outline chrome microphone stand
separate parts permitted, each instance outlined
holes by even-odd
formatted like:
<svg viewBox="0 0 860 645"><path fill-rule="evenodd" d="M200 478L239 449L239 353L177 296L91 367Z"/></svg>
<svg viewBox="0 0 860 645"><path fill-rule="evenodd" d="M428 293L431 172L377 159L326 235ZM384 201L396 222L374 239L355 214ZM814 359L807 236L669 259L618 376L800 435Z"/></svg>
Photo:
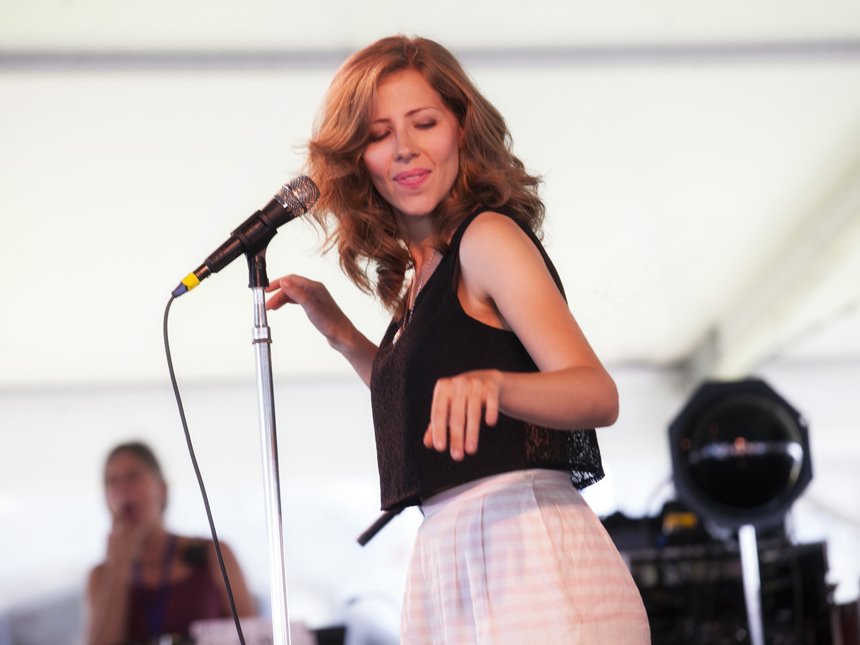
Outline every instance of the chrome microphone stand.
<svg viewBox="0 0 860 645"><path fill-rule="evenodd" d="M253 343L255 352L257 390L267 528L273 645L290 645L289 617L287 603L286 574L280 489L271 356L271 337L268 325L265 304L265 288L269 283L266 273L265 249L254 255L247 254L253 299L254 315Z"/></svg>
<svg viewBox="0 0 860 645"><path fill-rule="evenodd" d="M278 227L308 211L319 198L319 190L309 177L300 176L281 187L271 202L248 218L203 264L181 281L171 294L176 298L199 285L202 280L225 267L243 252L248 262L250 278L249 285L253 292L254 310L253 344L255 348L259 419L262 449L270 572L270 583L274 645L289 645L290 641L282 522L270 344L271 338L266 315L264 290L269 284L266 272L265 252ZM166 316L165 312L165 344L166 348Z"/></svg>

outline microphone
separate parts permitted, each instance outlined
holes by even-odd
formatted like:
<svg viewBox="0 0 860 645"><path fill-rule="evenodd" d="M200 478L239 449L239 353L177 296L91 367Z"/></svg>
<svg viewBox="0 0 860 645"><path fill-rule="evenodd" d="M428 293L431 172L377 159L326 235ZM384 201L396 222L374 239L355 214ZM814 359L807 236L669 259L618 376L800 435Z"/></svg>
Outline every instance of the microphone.
<svg viewBox="0 0 860 645"><path fill-rule="evenodd" d="M255 254L264 249L277 232L278 227L307 212L319 198L319 189L308 176L300 176L282 186L271 201L262 209L256 212L231 233L230 238L208 257L201 266L184 278L172 293L174 298L178 297L198 286L202 280L224 268L241 254Z"/></svg>

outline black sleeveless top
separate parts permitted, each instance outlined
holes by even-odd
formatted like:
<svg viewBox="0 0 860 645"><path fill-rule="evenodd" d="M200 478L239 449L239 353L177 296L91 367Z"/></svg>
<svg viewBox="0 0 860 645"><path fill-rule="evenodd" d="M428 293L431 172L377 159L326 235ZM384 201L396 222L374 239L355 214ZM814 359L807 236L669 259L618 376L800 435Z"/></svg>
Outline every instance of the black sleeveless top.
<svg viewBox="0 0 860 645"><path fill-rule="evenodd" d="M463 233L476 216L488 209L483 208L472 213L457 229L450 243L450 252L444 256L417 296L411 318L395 344L392 340L400 326L400 320L393 320L381 342L372 368L371 393L380 480L382 509L391 511L418 504L433 492L491 475L528 468L543 468L570 471L572 485L581 489L603 478L604 473L594 430L562 431L544 428L500 414L496 426L488 428L482 419L477 452L456 463L448 453L425 447L423 437L428 427L434 386L438 379L477 369L495 369L511 372L537 372L538 368L513 332L491 327L472 318L463 310L457 295L459 275L459 248ZM527 227L520 225L539 249L555 282L564 296L560 278L541 244Z"/></svg>

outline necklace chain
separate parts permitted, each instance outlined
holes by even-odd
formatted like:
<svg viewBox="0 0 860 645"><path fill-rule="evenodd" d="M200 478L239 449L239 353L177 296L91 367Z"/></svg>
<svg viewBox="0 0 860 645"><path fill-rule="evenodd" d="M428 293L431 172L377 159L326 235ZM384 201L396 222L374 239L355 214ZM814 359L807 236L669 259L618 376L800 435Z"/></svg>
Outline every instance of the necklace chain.
<svg viewBox="0 0 860 645"><path fill-rule="evenodd" d="M405 327L411 319L417 297L424 285L425 278L429 268L435 259L437 252L434 248L431 254L418 276L417 288L414 287L415 281L414 276L411 285L411 305L407 310L402 323L394 336L393 342L396 343Z"/></svg>
<svg viewBox="0 0 860 645"><path fill-rule="evenodd" d="M431 254L421 271L419 277L419 282L417 288L412 295L412 303L409 309L410 313L414 307L417 296L423 287L425 278L428 270L434 259L437 252L434 248Z"/></svg>

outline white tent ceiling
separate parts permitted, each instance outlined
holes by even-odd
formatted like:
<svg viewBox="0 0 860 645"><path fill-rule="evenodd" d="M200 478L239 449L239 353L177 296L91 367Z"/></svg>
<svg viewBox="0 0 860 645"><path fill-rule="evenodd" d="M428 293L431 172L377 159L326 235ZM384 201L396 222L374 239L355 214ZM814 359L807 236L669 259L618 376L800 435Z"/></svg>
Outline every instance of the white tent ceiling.
<svg viewBox="0 0 860 645"><path fill-rule="evenodd" d="M0 36L4 49L19 51L301 51L354 50L377 38L397 32L418 33L442 40L455 49L472 48L493 49L598 45L628 45L827 42L855 41L860 33L860 7L852 0L821 0L813 4L805 0L703 0L614 0L598 3L576 0L533 0L525 4L517 0L440 0L430 5L381 0L354 3L331 0L312 2L286 2L282 0L211 0L164 0L119 4L106 0L3 0Z"/></svg>
<svg viewBox="0 0 860 645"><path fill-rule="evenodd" d="M162 381L161 316L171 288L301 168L300 147L333 72L349 52L383 35L404 31L437 38L461 56L475 80L508 119L519 156L545 179L548 247L565 281L574 313L606 363L664 365L688 361L704 373L741 374L772 358L860 358L860 75L860 6L855 2L627 2L435 3L430 7L399 3L152 2L130 6L103 1L5 0L0 9L0 207L5 251L0 260L3 313L0 322L0 387ZM178 369L185 378L230 380L252 374L251 307L244 268L238 262L174 304L170 331ZM310 226L291 224L269 246L269 275L299 272L327 283L350 315L372 338L382 333L386 316L339 275L333 258L320 258ZM349 369L295 312L272 314L274 365L280 377L339 374Z"/></svg>

